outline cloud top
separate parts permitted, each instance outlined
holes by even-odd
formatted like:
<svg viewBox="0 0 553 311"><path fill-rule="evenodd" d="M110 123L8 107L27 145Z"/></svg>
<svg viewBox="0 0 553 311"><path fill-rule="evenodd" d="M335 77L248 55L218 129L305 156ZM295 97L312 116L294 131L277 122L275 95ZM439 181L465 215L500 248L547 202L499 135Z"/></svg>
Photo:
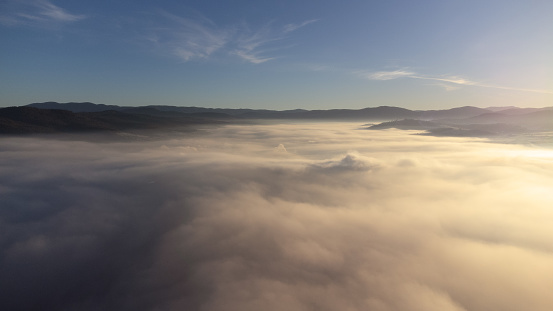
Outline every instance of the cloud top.
<svg viewBox="0 0 553 311"><path fill-rule="evenodd" d="M397 130L358 131L359 124L338 123L274 125L238 125L216 128L192 135L122 142L89 142L50 138L2 138L0 173L0 248L0 305L1 309L112 310L377 310L458 310L548 310L553 304L549 290L553 284L551 210L553 198L549 195L553 168L550 152L514 145L491 144L484 140L421 136Z"/></svg>

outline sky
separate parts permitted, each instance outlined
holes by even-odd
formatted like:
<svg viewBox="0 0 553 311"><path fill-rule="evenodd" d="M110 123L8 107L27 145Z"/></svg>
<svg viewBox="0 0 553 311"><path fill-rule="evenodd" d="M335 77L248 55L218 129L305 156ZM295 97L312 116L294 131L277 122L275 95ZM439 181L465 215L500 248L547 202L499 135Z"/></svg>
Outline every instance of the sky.
<svg viewBox="0 0 553 311"><path fill-rule="evenodd" d="M0 143L0 310L185 310L218 311L291 310L453 311L524 310L548 311L552 309L553 264L553 194L553 150L513 144L490 143L485 139L423 136L400 130L361 130L358 123L313 123L305 124L239 125L205 128L200 132L156 137L104 141L80 135L80 140L49 137L9 137Z"/></svg>
<svg viewBox="0 0 553 311"><path fill-rule="evenodd" d="M234 108L295 109L363 108L386 105L417 109L443 109L468 105L482 107L495 106L544 107L553 105L553 18L553 2L548 0L467 0L313 1L269 0L133 1L4 0L0 4L0 106L14 106L46 101L71 102L90 102L125 106L166 105Z"/></svg>

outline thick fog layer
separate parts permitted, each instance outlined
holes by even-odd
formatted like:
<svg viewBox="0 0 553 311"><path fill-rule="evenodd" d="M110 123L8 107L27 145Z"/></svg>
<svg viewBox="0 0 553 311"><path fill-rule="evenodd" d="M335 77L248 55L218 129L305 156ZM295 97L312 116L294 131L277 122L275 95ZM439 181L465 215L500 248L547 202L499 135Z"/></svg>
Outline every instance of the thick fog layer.
<svg viewBox="0 0 553 311"><path fill-rule="evenodd" d="M427 137L396 130L376 131L359 130L359 124L305 124L229 126L171 139L147 141L99 143L35 138L1 138L0 143L0 310L200 310L211 311L284 310L417 310L424 311L553 310L553 152L514 145L493 144L479 139Z"/></svg>

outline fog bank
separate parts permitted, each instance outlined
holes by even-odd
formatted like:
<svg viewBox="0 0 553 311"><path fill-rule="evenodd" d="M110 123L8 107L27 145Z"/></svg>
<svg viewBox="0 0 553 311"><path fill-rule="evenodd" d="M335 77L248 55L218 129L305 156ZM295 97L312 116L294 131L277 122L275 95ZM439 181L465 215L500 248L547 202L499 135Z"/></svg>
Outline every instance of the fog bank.
<svg viewBox="0 0 553 311"><path fill-rule="evenodd" d="M552 310L553 277L553 151L513 145L493 144L481 139L416 136L411 132L395 130L373 131L359 130L359 124L339 123L272 125L234 125L161 140L105 143L31 138L1 138L0 151L0 309L5 310L353 310L471 310Z"/></svg>

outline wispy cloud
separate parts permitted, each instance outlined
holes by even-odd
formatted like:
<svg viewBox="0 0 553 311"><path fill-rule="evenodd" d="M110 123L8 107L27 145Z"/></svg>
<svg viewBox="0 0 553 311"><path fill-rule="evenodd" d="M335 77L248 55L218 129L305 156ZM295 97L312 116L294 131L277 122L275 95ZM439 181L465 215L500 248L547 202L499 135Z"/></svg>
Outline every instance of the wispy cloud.
<svg viewBox="0 0 553 311"><path fill-rule="evenodd" d="M71 22L80 20L85 18L85 15L80 15L72 14L61 8L45 0L35 2L40 11L39 14L44 17L51 20L55 21L66 22Z"/></svg>
<svg viewBox="0 0 553 311"><path fill-rule="evenodd" d="M244 60L256 64L263 63L278 57L266 56L268 51L283 48L282 46L276 47L275 48L274 43L286 38L286 35L309 24L316 22L319 20L314 19L295 24L287 24L280 30L270 23L262 27L258 30L252 33L247 26L241 33L240 33L236 41L237 48L232 53L242 58Z"/></svg>
<svg viewBox="0 0 553 311"><path fill-rule="evenodd" d="M257 53L252 53L251 51L243 50L235 50L234 54L242 58L242 59L255 64L258 64L263 63L276 58L274 57L263 57L261 56Z"/></svg>
<svg viewBox="0 0 553 311"><path fill-rule="evenodd" d="M425 75L404 69L401 70L372 72L368 71L354 71L353 73L363 78L373 80L391 80L405 78L427 80L437 81L442 83L435 84L444 88L448 91L459 89L462 86L471 86L489 88L528 92L547 94L553 94L552 91L545 90L521 88L502 86L484 83L475 81L461 77L452 75L436 76Z"/></svg>
<svg viewBox="0 0 553 311"><path fill-rule="evenodd" d="M491 85L480 84L477 86L487 87L492 88L509 90L518 91L535 93L548 94L553 94L553 91L544 90L536 89L519 88L513 87L507 87L503 86Z"/></svg>
<svg viewBox="0 0 553 311"><path fill-rule="evenodd" d="M162 12L161 15L168 24L149 28L144 39L159 48L164 48L169 50L171 54L186 62L195 60L206 59L216 54L236 56L249 63L260 64L278 58L269 52L287 47L278 44L277 42L286 38L288 34L317 20L311 20L296 24L289 24L282 27L275 26L271 22L254 30L246 23L232 25L220 26L205 17L197 16L190 18L178 16L167 12Z"/></svg>
<svg viewBox="0 0 553 311"><path fill-rule="evenodd" d="M464 78L455 76L437 77L432 77L414 74L409 76L411 78L427 80L431 80L451 83L459 85L467 85L482 86L486 86L477 82L471 81Z"/></svg>
<svg viewBox="0 0 553 311"><path fill-rule="evenodd" d="M159 46L170 48L172 54L184 61L206 58L224 46L231 40L232 34L232 30L219 28L211 21L205 18L197 19L184 18L167 12L161 12L162 16L169 22L169 25L164 27L154 27L148 35L147 39Z"/></svg>
<svg viewBox="0 0 553 311"><path fill-rule="evenodd" d="M87 17L84 15L71 13L64 9L46 0L36 0L32 1L9 1L13 4L13 11L0 15L0 23L7 26L30 25L39 25L53 23L63 23L79 21Z"/></svg>
<svg viewBox="0 0 553 311"><path fill-rule="evenodd" d="M443 83L436 83L432 84L432 85L440 87L446 90L447 91L454 91L460 89L461 87L457 85L453 84Z"/></svg>
<svg viewBox="0 0 553 311"><path fill-rule="evenodd" d="M318 19L311 19L313 20L308 20L298 24L291 23L284 26L283 28L283 32L285 33L292 32L307 25L318 21Z"/></svg>
<svg viewBox="0 0 553 311"><path fill-rule="evenodd" d="M235 42L236 48L232 53L251 63L258 64L274 59L274 57L265 56L268 45L282 39L282 34L276 33L272 30L271 24L268 24L253 33L246 27L242 29Z"/></svg>
<svg viewBox="0 0 553 311"><path fill-rule="evenodd" d="M355 72L358 76L372 80L390 80L407 77L411 77L416 73L404 70L396 70L394 71L381 71L375 72L357 71Z"/></svg>

